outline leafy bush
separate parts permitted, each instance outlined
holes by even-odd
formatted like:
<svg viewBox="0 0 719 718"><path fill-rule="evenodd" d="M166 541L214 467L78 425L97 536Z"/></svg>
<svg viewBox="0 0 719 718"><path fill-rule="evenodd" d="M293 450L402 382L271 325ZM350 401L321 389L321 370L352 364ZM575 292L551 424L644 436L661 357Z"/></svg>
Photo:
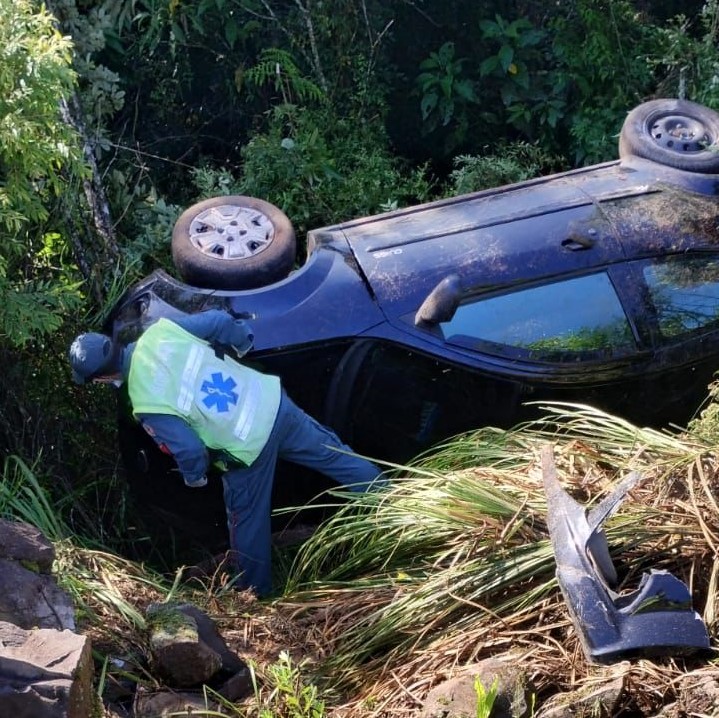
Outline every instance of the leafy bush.
<svg viewBox="0 0 719 718"><path fill-rule="evenodd" d="M509 124L521 132L524 137L536 139L552 133L566 112L566 75L554 67L548 51L549 37L547 32L534 26L525 16L509 21L497 14L494 20L480 20L481 35L494 52L482 61L479 68L482 88L488 88L499 95Z"/></svg>
<svg viewBox="0 0 719 718"><path fill-rule="evenodd" d="M448 41L419 64L421 72L417 77L415 83L421 100L420 104L423 124L422 129L424 134L429 135L439 127L445 128L450 127L445 140L445 152L449 152L466 141L471 122L471 116L475 114L479 99L475 90L475 84L465 69L468 58L455 58L455 46L453 42Z"/></svg>
<svg viewBox="0 0 719 718"><path fill-rule="evenodd" d="M310 228L428 199L432 187L424 168L407 169L402 162L391 155L381 126L348 117L338 117L328 107L313 109L281 104L272 112L267 130L254 136L241 150L244 162L240 179L232 182L225 170L214 174L216 181L209 180L207 169L195 175L207 189L222 189L228 192L259 197L279 206L290 217L300 235Z"/></svg>
<svg viewBox="0 0 719 718"><path fill-rule="evenodd" d="M162 196L158 196L157 190L146 182L139 183L129 190L124 173L118 173L124 175L115 181L114 205L127 208L128 213L122 225L123 231L127 238L122 248L125 278L123 283L128 284L159 267L168 270L172 268L171 251L171 240L173 227L183 208L166 201Z"/></svg>
<svg viewBox="0 0 719 718"><path fill-rule="evenodd" d="M618 0L608 3L598 3L593 0L574 0L566 12L556 17L551 24L553 61L565 78L567 103L566 124L568 131L564 152L575 165L615 159L617 151L617 135L627 112L651 92L654 80L651 65L646 59L655 52L655 36L650 18L640 15L630 0ZM560 150L555 144L552 151Z"/></svg>
<svg viewBox="0 0 719 718"><path fill-rule="evenodd" d="M57 101L72 93L76 77L71 67L71 44L55 30L52 16L43 9L36 11L29 0L0 0L0 116L0 225L4 238L0 254L0 337L13 346L23 346L33 338L53 330L61 324L61 315L77 308L78 288L67 268L68 237L62 234L51 209L66 192L69 179L83 174L78 140L73 130L62 121Z"/></svg>
<svg viewBox="0 0 719 718"><path fill-rule="evenodd" d="M711 107L719 107L719 51L717 47L719 36L719 0L706 0L701 11L694 16L679 15L672 19L666 27L657 28L655 33L656 51L649 61L654 70L660 77L658 95L675 96L689 99Z"/></svg>
<svg viewBox="0 0 719 718"><path fill-rule="evenodd" d="M521 181L542 175L550 171L559 171L561 160L548 154L537 145L520 141L502 148L492 148L492 152L485 155L461 155L454 158L454 167L449 178L449 191L445 194L450 195L463 194Z"/></svg>

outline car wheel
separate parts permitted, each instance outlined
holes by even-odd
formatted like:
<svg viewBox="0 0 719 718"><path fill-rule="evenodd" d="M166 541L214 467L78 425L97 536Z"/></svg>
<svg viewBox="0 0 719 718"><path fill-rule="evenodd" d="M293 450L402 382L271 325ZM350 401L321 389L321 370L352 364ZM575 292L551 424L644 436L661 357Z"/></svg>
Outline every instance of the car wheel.
<svg viewBox="0 0 719 718"><path fill-rule="evenodd" d="M658 99L641 104L628 114L620 133L619 152L621 158L634 156L650 160L680 170L703 173L719 173L719 113L694 102L674 99Z"/></svg>
<svg viewBox="0 0 719 718"><path fill-rule="evenodd" d="M174 226L172 237L172 255L175 266L183 280L196 286L215 289L249 289L267 285L286 277L293 266L296 253L295 233L290 221L278 207L259 199L236 195L211 198L193 205L183 212Z"/></svg>

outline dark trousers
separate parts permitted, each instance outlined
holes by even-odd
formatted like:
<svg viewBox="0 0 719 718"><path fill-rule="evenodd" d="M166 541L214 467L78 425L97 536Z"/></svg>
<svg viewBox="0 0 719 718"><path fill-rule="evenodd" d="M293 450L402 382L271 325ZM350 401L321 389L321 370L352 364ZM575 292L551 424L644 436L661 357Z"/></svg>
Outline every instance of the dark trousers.
<svg viewBox="0 0 719 718"><path fill-rule="evenodd" d="M351 449L340 441L336 434L319 423L296 406L283 391L281 402L275 424L263 450L251 466L231 469L223 475L225 505L227 513L230 544L240 575L237 585L242 588L252 588L261 596L270 593L272 586L271 563L271 498L273 481L278 458L316 470L353 490L364 491L381 472L374 464L351 453Z"/></svg>

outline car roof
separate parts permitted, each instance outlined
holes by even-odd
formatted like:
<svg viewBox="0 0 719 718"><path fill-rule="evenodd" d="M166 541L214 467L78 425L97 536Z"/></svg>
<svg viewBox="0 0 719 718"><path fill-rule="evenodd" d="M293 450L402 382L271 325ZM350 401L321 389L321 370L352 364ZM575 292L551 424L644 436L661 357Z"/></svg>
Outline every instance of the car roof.
<svg viewBox="0 0 719 718"><path fill-rule="evenodd" d="M463 293L576 272L640 256L685 250L689 247L716 243L716 228L717 201L713 194L713 182L708 189L686 177L687 173L669 172L653 163L630 164L613 162L364 218L316 230L318 236L340 235L347 241L376 298L387 314L396 315L415 310L438 283L449 276L457 277ZM697 212L708 221L704 237L698 237Z"/></svg>

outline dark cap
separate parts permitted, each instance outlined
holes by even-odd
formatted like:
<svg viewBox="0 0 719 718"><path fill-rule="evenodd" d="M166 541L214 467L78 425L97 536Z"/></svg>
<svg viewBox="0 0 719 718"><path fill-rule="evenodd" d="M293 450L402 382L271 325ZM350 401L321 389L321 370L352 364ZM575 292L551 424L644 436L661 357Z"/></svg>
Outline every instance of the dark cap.
<svg viewBox="0 0 719 718"><path fill-rule="evenodd" d="M105 335L97 333L88 333L77 336L69 348L69 356L72 372L73 381L78 384L83 384L98 376L114 372L114 349L112 340Z"/></svg>

